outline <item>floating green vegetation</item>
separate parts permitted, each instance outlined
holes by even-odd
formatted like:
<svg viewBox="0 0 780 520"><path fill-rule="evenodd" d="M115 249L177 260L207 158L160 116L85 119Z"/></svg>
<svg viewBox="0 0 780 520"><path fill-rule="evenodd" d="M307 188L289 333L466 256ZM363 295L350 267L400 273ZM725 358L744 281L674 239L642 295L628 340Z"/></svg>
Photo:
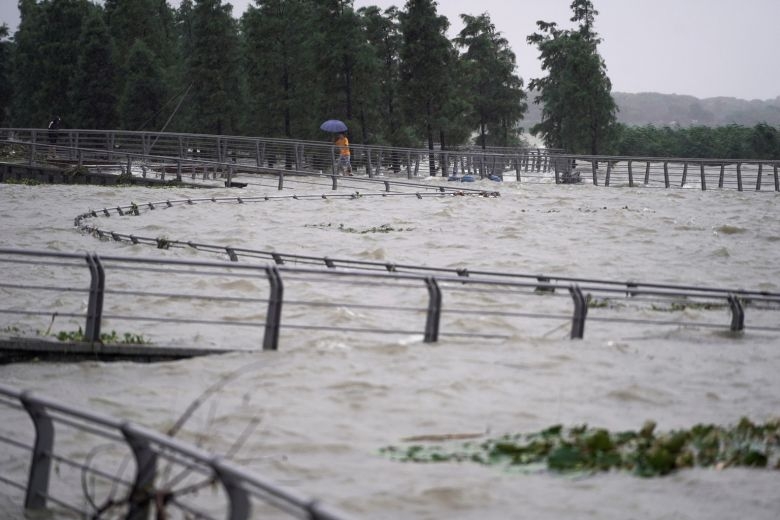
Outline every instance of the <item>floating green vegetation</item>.
<svg viewBox="0 0 780 520"><path fill-rule="evenodd" d="M88 169L84 166L72 166L62 171L64 176L73 179L84 176L88 173Z"/></svg>
<svg viewBox="0 0 780 520"><path fill-rule="evenodd" d="M388 446L379 451L394 460L421 463L444 462L471 462L510 469L533 470L542 468L561 473L594 473L613 470L629 471L638 476L647 477L663 476L677 470L696 466L723 468L741 466L780 470L780 419L757 425L743 417L736 426L727 427L699 424L687 430L675 430L665 433L655 433L655 422L649 421L638 431L611 432L605 429L595 429L584 426L564 429L560 424L534 434L513 434L478 442L469 441L447 446L415 444L407 447Z"/></svg>
<svg viewBox="0 0 780 520"><path fill-rule="evenodd" d="M728 305L724 303L704 302L687 302L682 301L678 302L672 302L667 306L656 305L656 304L651 305L651 309L654 311L663 312L680 312L688 309L695 310L719 310L728 308Z"/></svg>
<svg viewBox="0 0 780 520"><path fill-rule="evenodd" d="M23 178L21 179L6 179L3 181L7 184L25 185L30 186L38 186L44 184L36 179Z"/></svg>
<svg viewBox="0 0 780 520"><path fill-rule="evenodd" d="M133 180L133 176L131 171L128 169L121 172L117 178L117 185L131 185Z"/></svg>
<svg viewBox="0 0 780 520"><path fill-rule="evenodd" d="M604 308L611 307L610 301L606 299L600 299L593 297L590 293L586 293L586 298L587 308Z"/></svg>
<svg viewBox="0 0 780 520"><path fill-rule="evenodd" d="M0 160L10 160L17 161L23 158L26 152L25 148L20 145L9 144L5 144L0 147Z"/></svg>
<svg viewBox="0 0 780 520"><path fill-rule="evenodd" d="M396 228L388 224L383 224L381 225L363 229L359 229L345 226L344 224L340 224L335 228L339 231L347 233L363 234L374 233L385 233L396 232L413 231L414 228ZM323 229L333 228L334 226L330 223L326 224L308 224L303 227Z"/></svg>
<svg viewBox="0 0 780 520"><path fill-rule="evenodd" d="M109 333L100 333L100 342L106 344L149 344L152 342L140 334L125 333L121 336L113 330ZM54 336L60 341L67 342L85 342L86 340L82 329L80 326L77 331L62 331Z"/></svg>

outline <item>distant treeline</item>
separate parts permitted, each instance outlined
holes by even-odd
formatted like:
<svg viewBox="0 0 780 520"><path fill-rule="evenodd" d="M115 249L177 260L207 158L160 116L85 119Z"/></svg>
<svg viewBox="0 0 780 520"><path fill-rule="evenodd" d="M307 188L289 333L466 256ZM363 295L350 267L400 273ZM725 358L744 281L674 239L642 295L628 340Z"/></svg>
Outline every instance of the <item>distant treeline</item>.
<svg viewBox="0 0 780 520"><path fill-rule="evenodd" d="M780 160L780 131L776 128L763 123L750 127L732 125L716 127L696 126L684 128L680 127L630 126L621 124L617 126L611 146L611 154L630 156L753 159Z"/></svg>
<svg viewBox="0 0 780 520"><path fill-rule="evenodd" d="M477 142L492 145L518 144L521 118L526 108L523 81L515 73L515 56L488 16L462 16L464 27L454 40L447 37L448 19L437 13L435 0L407 0L403 8L354 8L352 0L255 0L239 19L232 17L232 7L221 0L182 0L175 10L166 0L19 0L21 22L15 35L0 23L0 126L43 127L56 115L61 115L63 127L251 135L305 139L328 139L328 135L318 129L321 122L334 118L348 123L352 142L418 146L423 143L464 144L478 134Z"/></svg>

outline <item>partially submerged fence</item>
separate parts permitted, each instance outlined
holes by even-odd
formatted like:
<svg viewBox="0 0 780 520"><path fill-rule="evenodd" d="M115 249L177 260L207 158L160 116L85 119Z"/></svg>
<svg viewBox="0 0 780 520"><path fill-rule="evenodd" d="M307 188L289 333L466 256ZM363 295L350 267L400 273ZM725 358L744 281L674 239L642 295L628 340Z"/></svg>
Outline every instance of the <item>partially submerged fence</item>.
<svg viewBox="0 0 780 520"><path fill-rule="evenodd" d="M687 158L629 157L605 156L582 156L561 154L552 159L552 167L557 183L569 183L590 180L594 185L615 186L641 186L659 188L677 187L681 188L690 187L706 190L716 187L720 189L735 189L741 192L745 189L780 191L780 161L764 160L707 159Z"/></svg>
<svg viewBox="0 0 780 520"><path fill-rule="evenodd" d="M586 319L601 329L631 323L647 327L667 326L779 332L780 294L757 291L554 277L481 271L454 270L319 258L321 267L290 264L313 259L269 253L275 263L212 262L159 258L136 258L0 249L0 287L7 296L0 309L7 335L30 335L56 323L57 329L82 327L84 342L99 342L104 329L120 325L144 332L154 344L204 344L228 349L278 349L283 342L305 345L307 340L333 336L343 340L345 333L386 342L386 337L415 338L431 343L441 339L470 341L548 335L551 320L556 330L569 324L571 338L583 338ZM263 252L239 252L242 257L259 258Z"/></svg>
<svg viewBox="0 0 780 520"><path fill-rule="evenodd" d="M0 426L0 442L3 446L3 472L0 476L0 483L17 490L24 495L24 508L29 511L50 510L53 514L93 518L124 518L128 520L146 520L154 512L157 518L227 518L239 520L282 514L286 517L316 520L345 520L347 516L333 508L261 477L227 459L176 439L174 430L164 434L134 423L77 408L34 393L21 391L0 383L0 404L4 420ZM21 415L14 417L14 412L27 415L32 422L34 435L25 426Z"/></svg>

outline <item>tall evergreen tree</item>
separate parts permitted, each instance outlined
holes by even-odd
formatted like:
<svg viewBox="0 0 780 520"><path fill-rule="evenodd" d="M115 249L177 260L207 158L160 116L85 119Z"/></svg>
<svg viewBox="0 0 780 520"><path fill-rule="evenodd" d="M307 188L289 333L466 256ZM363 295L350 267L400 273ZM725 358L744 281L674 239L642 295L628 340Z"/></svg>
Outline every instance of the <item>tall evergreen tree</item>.
<svg viewBox="0 0 780 520"><path fill-rule="evenodd" d="M69 119L73 127L89 129L116 129L117 123L116 67L114 60L113 42L100 12L95 11L86 18L79 41L79 55L72 75L69 89L72 109Z"/></svg>
<svg viewBox="0 0 780 520"><path fill-rule="evenodd" d="M371 77L364 82L376 90L371 95L377 104L371 106L368 101L360 107L361 126L373 135L376 142L409 147L413 144L409 138L409 132L405 130L403 116L401 112L399 91L400 83L400 49L402 42L397 8L391 6L382 13L376 5L359 10L370 50L372 55L373 70L367 74Z"/></svg>
<svg viewBox="0 0 780 520"><path fill-rule="evenodd" d="M0 26L0 127L7 126L9 118L11 101L13 94L11 72L12 74L11 61L13 53L13 47L12 42L8 40L9 30L5 23Z"/></svg>
<svg viewBox="0 0 780 520"><path fill-rule="evenodd" d="M14 60L13 83L18 93L12 104L13 124L21 126L45 126L54 114L60 114L65 124L69 124L69 117L72 111L69 93L71 71L78 58L78 44L83 20L91 9L98 9L86 0L50 0L40 4L35 0L19 0L20 24L15 36L16 48Z"/></svg>
<svg viewBox="0 0 780 520"><path fill-rule="evenodd" d="M464 26L455 41L465 51L461 57L462 67L461 76L467 84L471 106L469 121L480 130L478 142L484 149L488 141L488 130L491 130L491 141L497 145L508 146L517 133L517 123L527 108L524 102L525 96L522 79L515 75L515 56L509 46L508 41L497 32L488 14L485 13L479 16L461 15Z"/></svg>
<svg viewBox="0 0 780 520"><path fill-rule="evenodd" d="M407 0L404 11L399 15L403 40L400 54L401 58L401 88L402 100L406 117L426 139L429 150L433 151L436 126L440 123L449 90L449 77L448 68L452 66L452 44L446 36L446 31L449 25L446 17L438 15L436 9L437 3L433 0ZM435 171L434 156L430 154L429 159L431 171Z"/></svg>
<svg viewBox="0 0 780 520"><path fill-rule="evenodd" d="M189 106L190 124L193 131L216 134L238 133L239 129L239 115L242 102L240 98L239 77L240 54L237 24L232 15L232 8L230 4L223 5L221 0L196 0L192 12L192 44L191 53L187 58L187 75L193 83Z"/></svg>
<svg viewBox="0 0 780 520"><path fill-rule="evenodd" d="M248 124L248 131L257 135L292 137L312 137L317 129L318 81L314 67L317 38L313 31L315 15L312 3L307 0L257 0L257 7L250 7L242 18L241 22L245 43L244 52L251 120Z"/></svg>
<svg viewBox="0 0 780 520"><path fill-rule="evenodd" d="M137 40L142 40L148 49L152 50L161 67L165 67L169 65L173 57L173 31L174 19L173 12L166 0L105 0L104 4L105 16L106 21L116 45L117 55L116 60L119 65L124 67L131 49Z"/></svg>
<svg viewBox="0 0 780 520"><path fill-rule="evenodd" d="M162 121L160 112L165 102L165 88L163 81L161 68L155 55L142 40L136 40L127 57L125 85L119 104L119 113L122 127L129 130L161 130Z"/></svg>
<svg viewBox="0 0 780 520"><path fill-rule="evenodd" d="M589 0L574 0L571 5L574 15L570 20L579 23L577 30L562 30L554 23L536 22L540 32L531 35L526 39L539 49L542 62L542 69L548 73L546 77L531 80L529 88L541 91L535 101L544 103L541 122L533 127L532 132L543 136L547 146L566 149L574 153L598 154L607 143L615 127L617 108L611 95L611 83L606 72L606 66L597 49L600 40L593 29L595 17L598 13Z"/></svg>
<svg viewBox="0 0 780 520"><path fill-rule="evenodd" d="M174 11L166 0L104 0L105 19L115 43L115 59L118 68L117 89L123 96L126 89L125 82L130 73L128 65L129 54L137 41L142 41L156 63L154 67L162 74L161 80L165 83L166 89L163 95L169 90L175 92L182 88L179 84L183 71L177 62L176 37Z"/></svg>

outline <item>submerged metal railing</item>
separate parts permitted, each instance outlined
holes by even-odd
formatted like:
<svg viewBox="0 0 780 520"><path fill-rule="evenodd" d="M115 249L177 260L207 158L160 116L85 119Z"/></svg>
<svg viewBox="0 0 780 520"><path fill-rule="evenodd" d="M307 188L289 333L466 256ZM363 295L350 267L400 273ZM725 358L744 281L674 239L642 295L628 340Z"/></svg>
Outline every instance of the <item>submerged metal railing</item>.
<svg viewBox="0 0 780 520"><path fill-rule="evenodd" d="M447 339L508 339L521 330L531 335L545 335L539 324L551 320L570 325L570 338L583 338L585 322L686 326L779 332L780 294L761 291L542 276L329 259L319 258L321 267L291 264L312 262L314 258L268 253L275 263L212 262L158 258L140 258L0 249L0 288L7 295L0 309L6 325L5 335L24 336L24 320L43 328L48 320L69 319L65 326L83 325L83 342L99 342L106 322L135 324L156 344L166 341L179 344L189 336L225 349L257 348L277 350L283 335L345 333L377 336L416 336L429 343ZM463 316L494 318L497 323L463 320ZM232 255L258 259L263 252L248 253L233 251ZM648 311L675 319L647 319ZM348 309L353 318L344 319L340 309ZM747 307L754 321L745 321ZM691 316L684 310L693 310L701 316Z"/></svg>
<svg viewBox="0 0 780 520"><path fill-rule="evenodd" d="M0 483L24 492L24 508L29 511L43 511L53 506L62 511L94 518L107 516L136 520L148 519L153 511L157 518L167 518L174 512L188 518L229 518L233 520L256 518L272 511L285 513L289 517L316 520L338 520L348 518L345 514L324 504L258 476L233 462L176 439L171 431L167 435L131 422L80 409L32 392L21 391L0 383L0 404L6 409L24 411L33 422L34 436L21 432L17 421L11 421L9 413L3 413L5 419L0 427L0 443L8 449L3 449L5 471L0 477ZM74 437L79 447L70 453L62 446ZM207 489L212 491L206 501L198 500L197 493ZM135 473L129 478L123 474L128 466ZM214 492L215 485L221 485L221 493ZM26 480L22 471L28 467Z"/></svg>
<svg viewBox="0 0 780 520"><path fill-rule="evenodd" d="M735 189L739 191L750 189L757 191L780 191L780 160L717 159L655 157L597 156L584 156L565 154L559 154L551 160L556 183L569 183L580 182L587 179L595 185L666 188L677 187L681 188L690 187L706 190L716 186L720 189Z"/></svg>
<svg viewBox="0 0 780 520"><path fill-rule="evenodd" d="M126 153L182 159L200 159L222 164L232 163L241 166L337 174L338 151L332 142L198 134L69 129L52 132L40 129L20 128L0 128L0 140L11 142L25 142L35 144L39 150L55 144L72 151L63 155L71 161L77 161L75 150L82 148L105 151L105 157ZM370 178L382 176L403 176L410 179L435 175L445 176L466 174L480 177L501 176L511 172L520 180L524 175L532 175L549 171L551 152L543 148L519 148L501 151L459 150L435 150L351 144L353 168Z"/></svg>

